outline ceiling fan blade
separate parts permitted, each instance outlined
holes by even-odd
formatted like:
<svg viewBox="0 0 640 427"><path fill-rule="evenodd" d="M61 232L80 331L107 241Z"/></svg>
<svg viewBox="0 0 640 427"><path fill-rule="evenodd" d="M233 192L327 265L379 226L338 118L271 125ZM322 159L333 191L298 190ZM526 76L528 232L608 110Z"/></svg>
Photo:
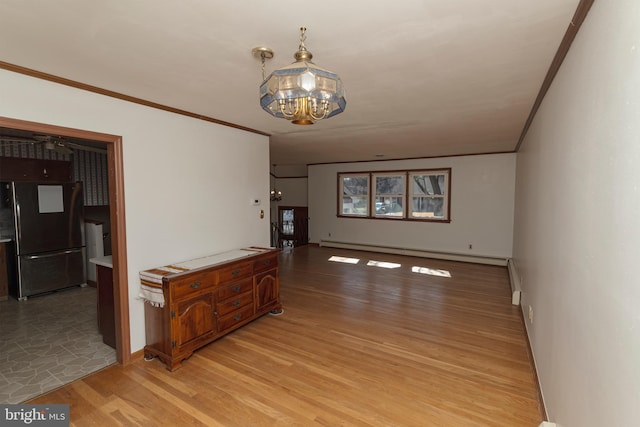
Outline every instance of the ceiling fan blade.
<svg viewBox="0 0 640 427"><path fill-rule="evenodd" d="M104 154L108 153L106 148L95 147L86 145L82 145L70 142L66 142L65 145L70 148L80 150L89 151Z"/></svg>
<svg viewBox="0 0 640 427"><path fill-rule="evenodd" d="M55 144L54 150L61 154L68 155L73 154L73 150L63 145L57 144Z"/></svg>

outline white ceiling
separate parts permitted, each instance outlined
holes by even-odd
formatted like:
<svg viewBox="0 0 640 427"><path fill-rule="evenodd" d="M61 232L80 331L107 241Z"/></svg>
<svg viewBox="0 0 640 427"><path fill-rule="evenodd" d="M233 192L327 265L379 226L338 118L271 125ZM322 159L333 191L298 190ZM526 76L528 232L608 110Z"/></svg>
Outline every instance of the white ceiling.
<svg viewBox="0 0 640 427"><path fill-rule="evenodd" d="M1 0L0 5L0 60L24 67L265 132L271 135L271 163L282 165L403 158L509 151L514 150L549 66L576 9L579 0L407 0L397 1L331 0L307 2L192 0ZM275 57L267 63L266 73L293 62L301 26L307 27L306 47L313 53L315 63L340 75L348 93L345 113L309 126L298 126L266 114L258 104L258 87L261 82L260 62L251 55L252 48L265 45L275 50Z"/></svg>

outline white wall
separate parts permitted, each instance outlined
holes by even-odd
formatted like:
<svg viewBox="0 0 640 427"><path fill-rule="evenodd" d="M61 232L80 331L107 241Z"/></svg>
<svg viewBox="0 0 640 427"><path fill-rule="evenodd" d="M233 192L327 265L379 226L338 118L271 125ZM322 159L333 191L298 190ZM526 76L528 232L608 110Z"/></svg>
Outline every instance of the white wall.
<svg viewBox="0 0 640 427"><path fill-rule="evenodd" d="M138 271L247 245L269 245L269 225L267 216L261 220L258 215L262 208L268 216L268 182L269 166L268 138L258 135L162 111L5 71L0 69L0 116L123 136L125 197L131 338L131 351L138 351L145 345L143 303L138 298ZM257 197L264 201L261 206L252 206L250 201Z"/></svg>
<svg viewBox="0 0 640 427"><path fill-rule="evenodd" d="M539 111L518 154L514 243L514 257L523 279L522 309L534 308L534 320L528 329L548 414L551 420L564 427L616 426L623 427L640 425L640 281L638 274L640 222L640 3L636 0L608 0L594 3Z"/></svg>
<svg viewBox="0 0 640 427"><path fill-rule="evenodd" d="M398 161L321 165L309 166L309 229L311 242L318 243L322 240L331 240L352 243L392 246L415 249L507 258L512 255L512 233L515 178L515 154L496 154L490 155L468 156ZM448 168L452 167L451 214L451 223L438 223L347 218L337 218L337 176L338 172L388 170ZM468 249L469 244L473 244L473 250Z"/></svg>
<svg viewBox="0 0 640 427"><path fill-rule="evenodd" d="M308 180L305 176L302 178L278 178L275 180L275 184L278 190L282 192L282 200L277 204L284 206L307 206L308 204L307 196Z"/></svg>

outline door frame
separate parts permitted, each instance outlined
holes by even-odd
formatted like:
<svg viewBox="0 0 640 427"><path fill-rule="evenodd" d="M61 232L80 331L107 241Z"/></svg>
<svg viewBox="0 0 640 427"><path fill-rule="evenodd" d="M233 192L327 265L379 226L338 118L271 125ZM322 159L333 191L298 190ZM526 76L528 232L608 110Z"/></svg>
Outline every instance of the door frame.
<svg viewBox="0 0 640 427"><path fill-rule="evenodd" d="M126 365L131 362L130 328L129 313L129 296L127 266L124 185L122 136L95 132L9 118L0 116L0 127L10 128L14 129L101 142L107 144L109 196L112 245L114 306L116 345L116 359L119 364Z"/></svg>
<svg viewBox="0 0 640 427"><path fill-rule="evenodd" d="M306 240L303 245L309 244L308 221L308 206L280 206L279 204L278 209L278 240L275 245L280 248L280 242L282 239L282 233L281 235L282 227L282 211L287 210L294 210L294 224L296 219L296 210L303 213L305 218L307 218L306 224L306 228L305 232L302 236L306 236ZM296 229L294 226L294 234L290 236L294 237L295 242Z"/></svg>

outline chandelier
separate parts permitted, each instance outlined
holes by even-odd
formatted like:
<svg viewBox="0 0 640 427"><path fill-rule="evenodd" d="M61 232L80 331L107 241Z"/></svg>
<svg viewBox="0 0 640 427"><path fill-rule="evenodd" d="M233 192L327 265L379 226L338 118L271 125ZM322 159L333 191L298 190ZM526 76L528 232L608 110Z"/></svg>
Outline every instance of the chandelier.
<svg viewBox="0 0 640 427"><path fill-rule="evenodd" d="M281 201L282 199L282 192L274 188L270 192L270 200L273 201Z"/></svg>
<svg viewBox="0 0 640 427"><path fill-rule="evenodd" d="M311 60L313 55L304 46L306 28L300 27L300 42L298 50L294 55L296 62L274 71L265 79L265 61L275 56L272 49L265 47L257 47L252 50L253 54L261 60L263 82L260 87L260 104L263 109L273 116L289 120L294 124L309 125L316 121L334 116L344 111L346 104L345 92L341 79L337 74L317 66Z"/></svg>

